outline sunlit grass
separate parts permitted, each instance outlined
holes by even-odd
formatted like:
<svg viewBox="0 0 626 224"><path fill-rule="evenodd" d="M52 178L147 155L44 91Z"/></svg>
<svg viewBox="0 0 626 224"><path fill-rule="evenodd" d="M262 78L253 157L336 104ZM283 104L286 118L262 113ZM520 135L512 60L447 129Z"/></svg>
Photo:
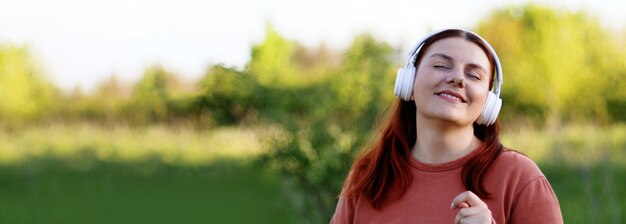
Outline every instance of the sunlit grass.
<svg viewBox="0 0 626 224"><path fill-rule="evenodd" d="M557 130L552 130L525 128L511 129L502 134L502 140L504 145L524 153L537 162L548 164L562 163L573 166L590 166L603 163L612 163L617 165L626 166L626 125L622 124L618 124L610 126L580 125L567 125Z"/></svg>
<svg viewBox="0 0 626 224"><path fill-rule="evenodd" d="M18 165L32 158L51 156L61 159L81 159L76 157L86 153L94 153L97 160L115 162L136 162L156 157L168 164L195 165L209 164L217 158L249 158L260 153L259 137L255 129L251 128L229 127L206 130L199 130L188 127L177 127L161 126L139 127L122 126L106 127L88 124L52 124L54 125L26 127L22 129L9 131L0 129L0 164L7 165Z"/></svg>
<svg viewBox="0 0 626 224"><path fill-rule="evenodd" d="M17 130L0 130L0 165L18 165L32 158L53 156L62 159L75 159L86 152L94 154L97 160L116 162L136 162L148 159L158 158L167 164L192 165L208 164L219 158L252 158L262 153L261 137L269 127L223 127L207 130L201 130L183 126L163 126L133 127L125 125L118 125L111 127L84 123L80 124L57 124L25 127ZM564 163L576 166L610 162L617 165L626 165L626 125L620 124L612 126L576 125L565 126L558 130L548 131L543 129L521 128L510 128L502 133L503 144L526 154L538 163Z"/></svg>

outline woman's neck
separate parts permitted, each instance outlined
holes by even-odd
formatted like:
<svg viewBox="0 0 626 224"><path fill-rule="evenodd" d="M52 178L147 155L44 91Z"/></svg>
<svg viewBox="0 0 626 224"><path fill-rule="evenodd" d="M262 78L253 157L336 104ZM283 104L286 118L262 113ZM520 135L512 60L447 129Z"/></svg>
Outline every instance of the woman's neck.
<svg viewBox="0 0 626 224"><path fill-rule="evenodd" d="M462 157L477 148L482 142L474 136L472 124L467 127L460 127L447 124L437 125L427 121L418 121L416 126L417 130L416 142L412 150L412 154L418 161L431 164L437 164L452 161Z"/></svg>

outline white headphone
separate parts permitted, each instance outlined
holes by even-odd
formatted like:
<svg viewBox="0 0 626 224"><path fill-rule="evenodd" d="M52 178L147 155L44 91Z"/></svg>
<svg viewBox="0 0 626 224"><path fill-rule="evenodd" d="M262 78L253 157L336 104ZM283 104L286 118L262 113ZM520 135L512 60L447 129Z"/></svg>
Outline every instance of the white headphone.
<svg viewBox="0 0 626 224"><path fill-rule="evenodd" d="M467 30L459 29L445 29L428 34L415 45L409 53L406 61L404 67L398 69L394 90L395 95L406 101L410 101L411 96L413 92L414 81L416 72L415 62L420 51L423 45L434 36L445 31L456 30L468 33L480 39L484 43L494 59L495 63L495 73L492 90L488 94L485 105L481 114L476 121L477 124L482 124L488 126L495 123L497 117L502 105L502 101L500 98L500 89L503 81L501 64L497 55L493 48L481 37L475 33Z"/></svg>

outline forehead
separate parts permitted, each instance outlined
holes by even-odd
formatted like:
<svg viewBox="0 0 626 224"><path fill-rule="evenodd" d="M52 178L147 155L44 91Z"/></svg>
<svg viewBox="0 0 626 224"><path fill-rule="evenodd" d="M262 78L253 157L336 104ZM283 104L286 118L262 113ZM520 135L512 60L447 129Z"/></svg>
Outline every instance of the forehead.
<svg viewBox="0 0 626 224"><path fill-rule="evenodd" d="M430 45L422 58L428 60L432 55L437 54L443 54L449 56L454 60L463 63L470 63L480 65L488 69L492 69L488 58L486 54L481 47L478 46L478 44L462 38L458 37L451 37L442 39L435 42Z"/></svg>

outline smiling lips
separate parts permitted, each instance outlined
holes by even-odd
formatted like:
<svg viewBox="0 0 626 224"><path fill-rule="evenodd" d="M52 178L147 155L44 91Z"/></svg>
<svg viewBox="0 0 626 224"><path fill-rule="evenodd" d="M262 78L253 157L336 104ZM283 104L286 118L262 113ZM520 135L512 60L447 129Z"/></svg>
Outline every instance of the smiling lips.
<svg viewBox="0 0 626 224"><path fill-rule="evenodd" d="M443 91L434 93L437 95L445 98L449 100L456 101L464 103L467 101L461 95L452 91L446 90Z"/></svg>

